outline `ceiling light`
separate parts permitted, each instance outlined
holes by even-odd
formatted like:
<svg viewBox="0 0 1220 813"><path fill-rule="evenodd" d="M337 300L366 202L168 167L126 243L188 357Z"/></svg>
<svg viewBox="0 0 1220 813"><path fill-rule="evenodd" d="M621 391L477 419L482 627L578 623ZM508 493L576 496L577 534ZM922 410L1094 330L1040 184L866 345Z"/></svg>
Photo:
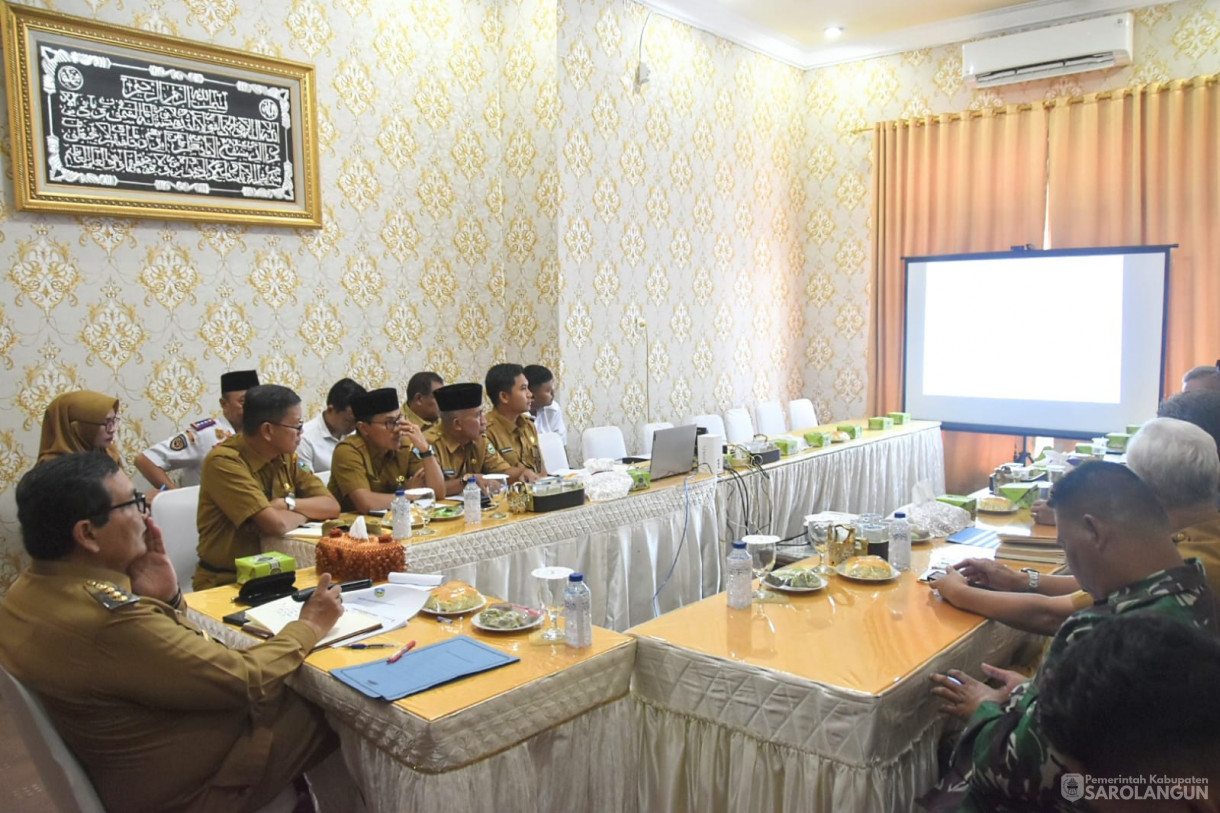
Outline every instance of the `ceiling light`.
<svg viewBox="0 0 1220 813"><path fill-rule="evenodd" d="M844 33L844 27L837 25L829 25L824 30L825 37L832 40L837 39Z"/></svg>

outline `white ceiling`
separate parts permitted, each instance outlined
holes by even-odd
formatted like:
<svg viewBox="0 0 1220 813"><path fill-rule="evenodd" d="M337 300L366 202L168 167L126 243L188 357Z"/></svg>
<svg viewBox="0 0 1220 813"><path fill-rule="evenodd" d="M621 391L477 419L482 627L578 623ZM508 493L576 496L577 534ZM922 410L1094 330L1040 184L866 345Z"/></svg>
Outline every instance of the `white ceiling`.
<svg viewBox="0 0 1220 813"><path fill-rule="evenodd" d="M1035 0L1017 3L1010 0L801 0L638 0L642 5L658 13L804 69L947 44L1163 3L1167 0ZM828 25L842 25L846 32L836 42L826 39L823 32Z"/></svg>

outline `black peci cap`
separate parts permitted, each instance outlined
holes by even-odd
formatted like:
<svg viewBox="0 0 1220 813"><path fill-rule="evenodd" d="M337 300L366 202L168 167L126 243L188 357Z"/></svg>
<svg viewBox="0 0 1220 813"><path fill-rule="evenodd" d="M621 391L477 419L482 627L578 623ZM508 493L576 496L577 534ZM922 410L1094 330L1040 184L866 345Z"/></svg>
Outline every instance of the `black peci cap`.
<svg viewBox="0 0 1220 813"><path fill-rule="evenodd" d="M359 421L368 422L373 416L393 411L399 408L400 403L396 389L392 388L380 388L352 397L351 404L354 417Z"/></svg>
<svg viewBox="0 0 1220 813"><path fill-rule="evenodd" d="M221 395L232 392L245 391L260 384L257 370L240 370L223 373L221 377Z"/></svg>
<svg viewBox="0 0 1220 813"><path fill-rule="evenodd" d="M477 383L457 383L438 388L434 393L440 412L450 412L476 408L481 408L483 404L483 386Z"/></svg>

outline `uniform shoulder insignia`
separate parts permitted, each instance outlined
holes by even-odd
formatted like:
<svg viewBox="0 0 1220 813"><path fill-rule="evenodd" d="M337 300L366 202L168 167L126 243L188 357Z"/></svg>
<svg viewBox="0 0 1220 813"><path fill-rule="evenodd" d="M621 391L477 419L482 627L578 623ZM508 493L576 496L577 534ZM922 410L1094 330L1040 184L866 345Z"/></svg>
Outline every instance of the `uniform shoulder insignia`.
<svg viewBox="0 0 1220 813"><path fill-rule="evenodd" d="M298 467L304 471L312 473L312 469L308 462L304 460L298 459Z"/></svg>
<svg viewBox="0 0 1220 813"><path fill-rule="evenodd" d="M105 608L112 611L118 608L139 602L139 597L123 589L112 583L89 579L85 581L84 586L87 592Z"/></svg>
<svg viewBox="0 0 1220 813"><path fill-rule="evenodd" d="M186 449L188 444L188 439L186 433L179 433L172 438L169 443L169 448L173 451L178 452Z"/></svg>
<svg viewBox="0 0 1220 813"><path fill-rule="evenodd" d="M190 428L197 432L204 430L216 424L215 419L207 418L209 419L203 419L190 424Z"/></svg>
<svg viewBox="0 0 1220 813"><path fill-rule="evenodd" d="M217 427L214 432L218 442L222 442L227 439L233 436L233 434L227 430Z"/></svg>

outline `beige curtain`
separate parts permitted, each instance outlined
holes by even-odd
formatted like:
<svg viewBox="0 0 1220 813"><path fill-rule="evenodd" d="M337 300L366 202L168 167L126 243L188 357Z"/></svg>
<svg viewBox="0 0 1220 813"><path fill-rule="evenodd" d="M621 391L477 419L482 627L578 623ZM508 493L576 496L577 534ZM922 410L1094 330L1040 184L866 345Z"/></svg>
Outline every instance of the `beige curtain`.
<svg viewBox="0 0 1220 813"><path fill-rule="evenodd" d="M901 405L905 287L902 257L1006 250L1013 245L1042 245L1045 223L1047 116L1045 109L1013 106L977 114L946 116L879 124L874 127L873 278L869 351L869 414L883 414ZM1013 437L945 432L946 484L950 491L978 487L979 478L1001 461L1012 457ZM1003 309L1001 303L980 303L981 307Z"/></svg>
<svg viewBox="0 0 1220 813"><path fill-rule="evenodd" d="M1215 75L1057 101L1049 111L1050 149L1049 163L1048 226L1052 248L1064 248L1103 245L1180 244L1171 254L1165 393L1177 392L1184 371L1220 358L1220 320L1215 317L1220 298L1220 86Z"/></svg>

